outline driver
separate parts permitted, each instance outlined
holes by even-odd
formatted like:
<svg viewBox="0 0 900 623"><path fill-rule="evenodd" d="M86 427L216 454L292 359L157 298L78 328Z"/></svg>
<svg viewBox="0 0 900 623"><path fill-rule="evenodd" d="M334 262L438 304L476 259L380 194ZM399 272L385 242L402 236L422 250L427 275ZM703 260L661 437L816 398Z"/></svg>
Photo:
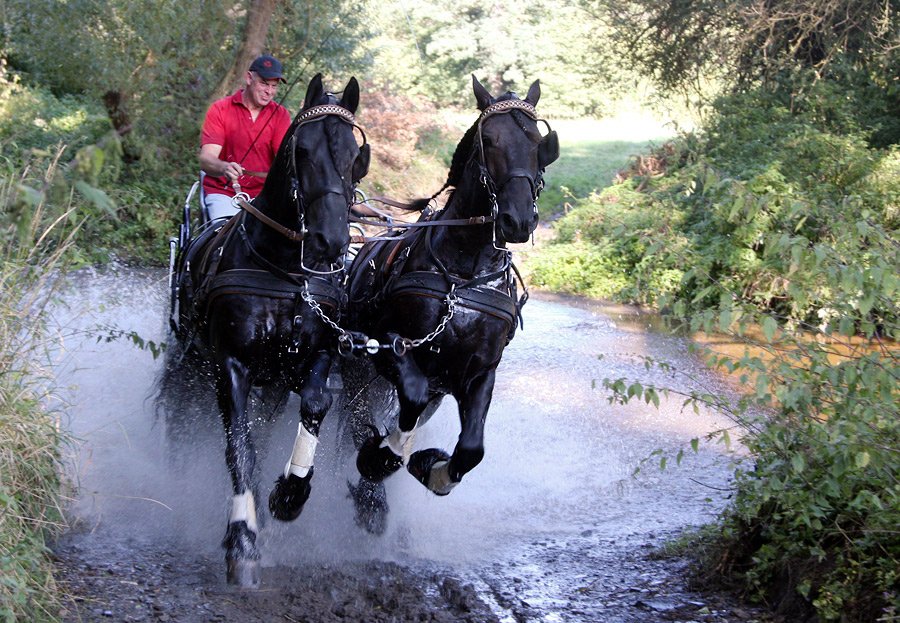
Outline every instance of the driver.
<svg viewBox="0 0 900 623"><path fill-rule="evenodd" d="M207 174L202 181L206 207L210 220L229 217L240 210L232 205L232 199L239 190L253 198L260 192L267 172L291 123L291 117L287 110L273 100L280 82L284 82L281 63L270 55L262 55L253 61L245 77L245 88L238 90L234 95L215 101L208 110L202 127L199 159L201 170Z"/></svg>

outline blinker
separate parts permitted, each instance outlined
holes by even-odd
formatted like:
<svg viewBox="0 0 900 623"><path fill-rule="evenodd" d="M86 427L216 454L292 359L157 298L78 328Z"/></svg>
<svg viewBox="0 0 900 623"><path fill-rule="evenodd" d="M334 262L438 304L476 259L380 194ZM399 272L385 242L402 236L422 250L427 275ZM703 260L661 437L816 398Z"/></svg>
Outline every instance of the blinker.
<svg viewBox="0 0 900 623"><path fill-rule="evenodd" d="M368 173L370 162L370 148L367 142L360 147L359 154L354 162L352 174L354 184L358 182Z"/></svg>
<svg viewBox="0 0 900 623"><path fill-rule="evenodd" d="M538 148L538 159L541 170L545 168L550 164L557 160L560 152L558 136L556 131L550 131L541 141Z"/></svg>

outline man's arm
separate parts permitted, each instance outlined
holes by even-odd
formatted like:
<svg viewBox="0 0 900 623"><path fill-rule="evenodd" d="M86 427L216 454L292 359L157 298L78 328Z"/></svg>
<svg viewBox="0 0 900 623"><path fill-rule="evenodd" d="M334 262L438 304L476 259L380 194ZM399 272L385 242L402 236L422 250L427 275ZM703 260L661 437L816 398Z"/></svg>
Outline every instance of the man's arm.
<svg viewBox="0 0 900 623"><path fill-rule="evenodd" d="M214 144L203 144L200 149L199 160L201 168L206 174L218 177L227 176L232 183L236 182L243 173L243 168L238 162L227 162L219 159L223 146Z"/></svg>

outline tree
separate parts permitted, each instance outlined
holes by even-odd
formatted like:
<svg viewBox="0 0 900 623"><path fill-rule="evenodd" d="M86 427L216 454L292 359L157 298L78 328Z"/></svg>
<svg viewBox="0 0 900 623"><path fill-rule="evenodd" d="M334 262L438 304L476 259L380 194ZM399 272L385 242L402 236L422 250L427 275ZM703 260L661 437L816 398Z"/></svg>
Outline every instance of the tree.
<svg viewBox="0 0 900 623"><path fill-rule="evenodd" d="M896 42L900 36L900 0L582 0L596 18L611 25L616 38L627 57L668 91L694 86L708 71L738 88L771 82L796 69L809 69L821 76L842 65L888 80L895 78L898 53Z"/></svg>
<svg viewBox="0 0 900 623"><path fill-rule="evenodd" d="M243 85L243 78L254 59L263 53L271 20L276 4L276 0L252 0L247 15L240 44L231 66L213 90L209 98L210 102L224 97Z"/></svg>
<svg viewBox="0 0 900 623"><path fill-rule="evenodd" d="M383 35L376 41L380 82L422 95L435 101L468 106L471 101L470 74L474 74L494 92L526 88L534 79L540 79L543 87L541 109L557 115L600 114L608 110L611 101L634 85L634 76L610 54L605 27L587 19L583 8L561 1L533 0L500 0L487 4L469 0L406 0L401 4L383 4L372 17Z"/></svg>

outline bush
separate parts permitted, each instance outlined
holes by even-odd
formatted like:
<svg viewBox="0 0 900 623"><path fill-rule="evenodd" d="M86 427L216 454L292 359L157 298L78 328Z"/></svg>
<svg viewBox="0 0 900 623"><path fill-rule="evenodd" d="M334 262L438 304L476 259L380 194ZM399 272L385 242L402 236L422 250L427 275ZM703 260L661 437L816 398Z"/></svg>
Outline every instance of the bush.
<svg viewBox="0 0 900 623"><path fill-rule="evenodd" d="M736 469L732 500L718 525L705 534L716 534L715 543L703 543L706 578L717 581L732 577L748 592L787 612L814 611L821 621L864 622L900 613L900 450L900 311L896 302L900 282L900 248L897 244L897 151L870 148L865 132L854 132L846 110L828 100L830 92L823 88L823 98L801 110L787 110L769 93L751 93L722 100L701 135L682 137L664 175L625 175L627 181L592 198L560 222L558 241L545 257L565 257L565 248L586 256L603 255L605 270L617 265L626 284L614 296L657 306L684 321L691 332L722 332L748 345L744 356L723 356L708 348L701 351L709 365L737 377L744 391L737 401L699 391L686 395L687 402L712 404L739 424L749 456ZM653 403L668 389L617 379L604 380L615 401L641 398ZM633 296L641 284L666 270L681 272L680 282L657 282L644 300Z"/></svg>

